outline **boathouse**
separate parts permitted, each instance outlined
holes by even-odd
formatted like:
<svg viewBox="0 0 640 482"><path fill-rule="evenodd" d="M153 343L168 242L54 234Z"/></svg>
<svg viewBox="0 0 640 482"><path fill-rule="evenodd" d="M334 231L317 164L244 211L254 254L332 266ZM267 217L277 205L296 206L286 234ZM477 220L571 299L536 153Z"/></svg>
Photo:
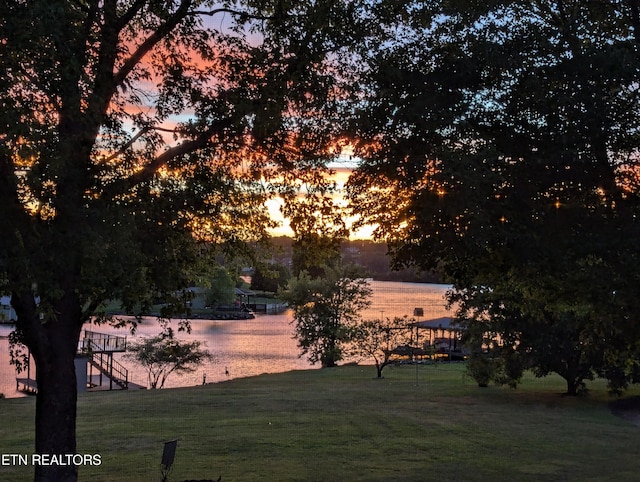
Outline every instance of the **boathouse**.
<svg viewBox="0 0 640 482"><path fill-rule="evenodd" d="M11 305L11 297L7 295L2 295L4 296L0 296L0 323L12 323L16 321L17 317L16 313Z"/></svg>
<svg viewBox="0 0 640 482"><path fill-rule="evenodd" d="M462 328L458 325L454 323L452 317L442 317L433 319L415 322L411 324L416 330L416 339L425 339L424 344L425 350L432 349L437 357L452 360L461 360L465 358L466 352L461 342Z"/></svg>

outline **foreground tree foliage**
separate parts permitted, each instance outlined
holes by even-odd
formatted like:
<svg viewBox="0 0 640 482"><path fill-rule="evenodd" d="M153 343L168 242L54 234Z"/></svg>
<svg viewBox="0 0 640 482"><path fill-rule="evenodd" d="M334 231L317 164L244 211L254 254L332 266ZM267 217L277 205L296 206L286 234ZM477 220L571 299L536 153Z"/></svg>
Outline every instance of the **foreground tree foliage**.
<svg viewBox="0 0 640 482"><path fill-rule="evenodd" d="M175 338L173 331L169 329L156 336L145 338L138 342L130 344L124 357L140 365L147 371L148 381L150 389L163 388L168 376L172 373L194 372L203 362L212 357L208 350L201 349L202 342L198 341L187 342Z"/></svg>
<svg viewBox="0 0 640 482"><path fill-rule="evenodd" d="M7 0L0 3L0 57L4 74L0 77L0 238L0 291L12 294L19 338L30 350L37 367L37 384L35 452L46 454L75 454L76 386L74 360L82 324L96 314L107 299L121 299L127 312L142 312L158 294L169 297L192 280L191 266L200 254L196 243L206 240L232 249L243 241L262 237L270 223L263 207L266 197L276 193L290 200L302 183L311 186L321 183L323 166L334 153L330 140L333 115L340 93L331 63L339 62L343 46L355 40L362 21L358 2L312 1L107 0L103 1ZM76 466L36 466L35 480L70 481L78 479Z"/></svg>
<svg viewBox="0 0 640 482"><path fill-rule="evenodd" d="M362 52L370 61L368 96L356 133L362 140L357 152L365 159L351 181L350 192L355 210L365 222L378 223L377 235L388 242L397 264L441 270L454 287L449 300L457 305L459 317L471 330L477 348L489 349L509 363L509 376L515 380L523 368L530 367L540 376L554 371L566 380L568 394L578 393L595 374L606 376L615 391L640 378L640 200L638 130L640 123L637 2L533 1L462 2L450 0L413 3L398 8L389 21L388 31L395 34L375 52Z"/></svg>
<svg viewBox="0 0 640 482"><path fill-rule="evenodd" d="M370 304L371 289L357 268L337 266L335 267L325 266L322 276L312 277L306 271L302 271L298 277L292 278L287 291L283 293L283 297L294 309L295 336L301 349L301 355L308 355L309 361L313 364L320 362L323 368L336 366L357 334L361 318L360 312Z"/></svg>

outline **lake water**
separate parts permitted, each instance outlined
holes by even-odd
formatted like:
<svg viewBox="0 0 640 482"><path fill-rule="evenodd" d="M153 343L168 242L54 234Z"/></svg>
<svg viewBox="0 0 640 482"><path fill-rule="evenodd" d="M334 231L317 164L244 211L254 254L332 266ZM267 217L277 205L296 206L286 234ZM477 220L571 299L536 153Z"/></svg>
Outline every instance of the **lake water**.
<svg viewBox="0 0 640 482"><path fill-rule="evenodd" d="M178 333L176 337L187 340L201 340L215 357L192 373L171 374L165 383L165 387L192 386L202 384L204 377L207 383L222 381L226 379L313 368L307 360L299 357L299 350L293 337L292 312L288 311L277 315L258 315L252 320L192 320L192 334ZM371 286L373 293L371 307L363 313L363 318L369 318L413 316L414 308L422 308L425 314L419 319L424 320L450 315L445 306L444 296L449 285L372 281ZM0 392L9 397L23 396L15 388L15 369L9 364L8 343L6 337L12 329L10 325L0 325ZM95 326L87 325L87 329L126 336L128 340L157 334L160 330L155 318L145 318L133 337L126 329L116 329L106 326ZM121 353L114 356L129 369L129 380L143 386L147 385L146 372L130 361L121 359Z"/></svg>

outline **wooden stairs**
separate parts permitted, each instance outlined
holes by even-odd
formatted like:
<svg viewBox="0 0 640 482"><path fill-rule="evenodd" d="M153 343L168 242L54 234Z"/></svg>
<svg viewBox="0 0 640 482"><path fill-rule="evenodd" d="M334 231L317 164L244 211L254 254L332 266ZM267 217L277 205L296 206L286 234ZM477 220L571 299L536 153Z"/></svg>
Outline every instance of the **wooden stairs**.
<svg viewBox="0 0 640 482"><path fill-rule="evenodd" d="M104 390L138 388L145 388L129 381L128 369L114 359L113 354L126 351L126 337L101 333L85 330L84 335L78 346L78 356L87 358L87 389ZM31 393L37 393L37 383L34 376L32 379L30 359L27 365L27 377L16 377L16 390ZM81 373L85 374L84 368ZM76 372L78 377L80 372Z"/></svg>
<svg viewBox="0 0 640 482"><path fill-rule="evenodd" d="M114 384L121 389L128 389L130 384L128 377L128 369L114 359L113 354L117 352L122 352L126 351L126 337L100 333L85 330L83 339L79 348L79 353L88 357L89 372L88 375L88 384L90 388L103 387L103 377L107 378L109 390L117 389ZM92 373L94 368L97 370L97 374Z"/></svg>

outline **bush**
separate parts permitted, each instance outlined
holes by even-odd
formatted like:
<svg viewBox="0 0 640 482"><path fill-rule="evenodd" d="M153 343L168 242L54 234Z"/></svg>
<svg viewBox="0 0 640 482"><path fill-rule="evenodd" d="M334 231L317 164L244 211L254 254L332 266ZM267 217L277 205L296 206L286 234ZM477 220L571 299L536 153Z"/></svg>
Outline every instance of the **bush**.
<svg viewBox="0 0 640 482"><path fill-rule="evenodd" d="M490 381L495 377L497 368L495 360L484 353L477 353L470 356L467 362L466 369L468 374L477 382L479 387L487 387Z"/></svg>

